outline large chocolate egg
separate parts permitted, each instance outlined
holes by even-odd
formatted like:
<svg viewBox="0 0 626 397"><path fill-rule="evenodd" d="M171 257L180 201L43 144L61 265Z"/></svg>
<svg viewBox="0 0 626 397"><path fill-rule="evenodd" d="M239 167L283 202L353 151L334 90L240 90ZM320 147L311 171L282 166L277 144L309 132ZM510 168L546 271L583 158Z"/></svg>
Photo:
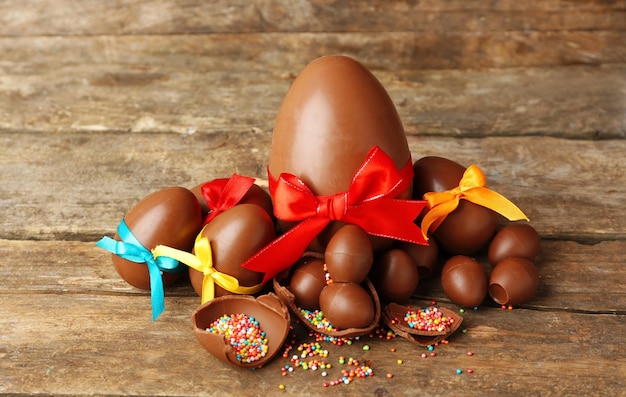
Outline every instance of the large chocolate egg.
<svg viewBox="0 0 626 397"><path fill-rule="evenodd" d="M292 273L289 282L289 289L293 294L295 298L295 304L300 308L312 311L319 309L319 297L323 288L327 285L326 280L326 272L324 269L324 259L308 256L303 256L292 268Z"/></svg>
<svg viewBox="0 0 626 397"><path fill-rule="evenodd" d="M499 262L494 268L491 274L489 282L489 293L492 299L497 303L503 305L516 305L527 301L532 298L538 287L539 283L539 276L538 271L534 263L525 258L520 258L512 257Z"/></svg>
<svg viewBox="0 0 626 397"><path fill-rule="evenodd" d="M347 191L354 176L372 147L376 145L392 158L398 170L404 167L411 157L403 127L395 107L387 92L374 75L358 62L346 56L324 56L309 63L295 80L284 98L276 119L269 160L269 171L272 177L278 178L281 173L290 173L300 178L315 195L322 196L340 193ZM311 249L322 252L331 236L336 230L339 222L332 222L311 245ZM403 198L410 198L411 188L397 196ZM389 243L375 240L374 249ZM289 224L281 222L282 229L290 228Z"/></svg>
<svg viewBox="0 0 626 397"><path fill-rule="evenodd" d="M373 261L373 254L370 241L367 234L359 227L355 225L345 225L338 230L330 240L325 252L325 258L327 269L331 277L334 282L348 282L359 283L363 281L371 269Z"/></svg>
<svg viewBox="0 0 626 397"><path fill-rule="evenodd" d="M320 295L320 308L326 319L337 329L362 328L367 327L375 317L376 311L375 304L370 295L361 285L354 283L333 283L325 286Z"/></svg>
<svg viewBox="0 0 626 397"><path fill-rule="evenodd" d="M463 255L459 255L451 258L446 262L442 270L441 279L442 288L445 294L455 303L464 307L474 307L480 305L483 301L487 294L488 286L488 280L487 275L482 265L472 258Z"/></svg>
<svg viewBox="0 0 626 397"><path fill-rule="evenodd" d="M202 226L203 219L199 203L193 193L182 187L170 187L155 192L147 196L134 206L124 217L124 221L132 233L147 250L151 250L157 245L164 245L184 251L191 251L195 237ZM114 266L119 275L130 284L138 288L150 290L150 278L148 267L143 263L135 263L113 254L112 261ZM169 286L179 278L180 273L162 272L163 286ZM120 237L116 234L114 238L119 241Z"/></svg>
<svg viewBox="0 0 626 397"><path fill-rule="evenodd" d="M414 261L406 252L400 249L392 249L376 259L370 278L374 285L381 299L386 302L404 303L410 298L415 291L419 282L419 273Z"/></svg>
<svg viewBox="0 0 626 397"><path fill-rule="evenodd" d="M487 208L462 199L456 209L452 211L432 234L441 248L453 254L469 255L480 251L487 246L496 231L498 219L495 212ZM465 168L456 162L442 157L428 156L418 160L413 164L414 172L413 195L414 199L422 199L424 194L428 192L442 192L457 187L463 176Z"/></svg>
<svg viewBox="0 0 626 397"><path fill-rule="evenodd" d="M244 262L275 238L275 231L273 223L270 217L260 206L253 204L239 204L221 213L206 225L202 233L210 242L213 258L213 267L219 271L237 278L241 286L254 286L261 282L264 275L241 267ZM203 274L195 269L189 268L189 274L194 290L201 296ZM215 295L220 296L231 293L216 284L215 289Z"/></svg>
<svg viewBox="0 0 626 397"><path fill-rule="evenodd" d="M495 266L504 259L511 257L519 257L528 259L532 261L536 258L540 250L540 237L536 230L531 226L527 224L513 224L506 226L496 233L489 246L488 254L488 258L491 264Z"/></svg>

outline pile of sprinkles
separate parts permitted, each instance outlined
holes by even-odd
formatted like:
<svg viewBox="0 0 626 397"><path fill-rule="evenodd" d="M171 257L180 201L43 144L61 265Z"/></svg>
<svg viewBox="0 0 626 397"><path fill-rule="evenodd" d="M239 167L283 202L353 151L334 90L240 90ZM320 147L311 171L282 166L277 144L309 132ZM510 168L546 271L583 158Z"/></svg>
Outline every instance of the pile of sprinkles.
<svg viewBox="0 0 626 397"><path fill-rule="evenodd" d="M325 331L335 331L335 329L329 321L325 319L323 312L320 310L316 310L312 311L300 308L301 313L307 321L317 329Z"/></svg>
<svg viewBox="0 0 626 397"><path fill-rule="evenodd" d="M404 317L404 320L410 328L421 331L438 332L447 332L454 322L454 319L445 315L435 307L432 307L424 308L417 310L408 310Z"/></svg>
<svg viewBox="0 0 626 397"><path fill-rule="evenodd" d="M224 335L225 339L235 350L237 360L242 363L251 363L259 360L267 354L268 350L268 340L266 334L261 328L258 321L254 317L250 317L244 314L240 313L238 314L225 314L210 324L206 331L211 333Z"/></svg>

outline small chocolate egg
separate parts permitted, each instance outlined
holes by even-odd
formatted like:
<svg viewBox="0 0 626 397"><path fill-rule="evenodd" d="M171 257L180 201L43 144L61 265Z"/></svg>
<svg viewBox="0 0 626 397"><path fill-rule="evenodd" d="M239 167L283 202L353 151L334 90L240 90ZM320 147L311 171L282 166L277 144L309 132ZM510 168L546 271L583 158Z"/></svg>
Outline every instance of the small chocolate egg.
<svg viewBox="0 0 626 397"><path fill-rule="evenodd" d="M325 318L337 329L358 328L363 328L368 326L373 320L375 316L375 306L371 296L367 292L361 285L353 283L333 283L324 287L320 295L319 301L321 310Z"/></svg>
<svg viewBox="0 0 626 397"><path fill-rule="evenodd" d="M467 256L457 255L447 260L442 270L441 277L441 283L444 293L455 303L464 307L474 307L480 305L483 301L487 294L488 286L488 278L485 270L482 265L474 259Z"/></svg>
<svg viewBox="0 0 626 397"><path fill-rule="evenodd" d="M406 242L401 242L398 244L398 248L406 252L413 260L417 267L420 280L424 280L435 275L438 270L437 265L438 264L439 252L435 238L430 238L428 241L429 245L418 244L414 244Z"/></svg>
<svg viewBox="0 0 626 397"><path fill-rule="evenodd" d="M370 241L368 235L358 226L349 224L340 228L331 238L325 251L325 259L328 272L334 282L346 282L359 283L363 281L371 269L373 261L373 253Z"/></svg>
<svg viewBox="0 0 626 397"><path fill-rule="evenodd" d="M539 274L537 269L533 262L525 258L520 258L512 257L503 260L496 265L491 274L489 282L489 293L492 299L497 303L503 305L516 305L527 301L533 297L539 285Z"/></svg>
<svg viewBox="0 0 626 397"><path fill-rule="evenodd" d="M527 224L511 224L501 229L493 238L489 246L488 255L489 262L494 266L506 258L515 257L519 257L528 259L532 261L536 258L540 250L540 237L536 230L531 226Z"/></svg>
<svg viewBox="0 0 626 397"><path fill-rule="evenodd" d="M159 190L145 197L132 208L124 217L124 221L137 240L148 250L152 250L156 245L164 245L184 251L191 251L195 237L202 226L202 213L197 199L188 189L181 187L172 187ZM120 277L135 287L150 290L150 278L148 267L143 263L135 263L113 254L112 261L114 266ZM163 271L162 275L164 287L170 285L178 279L181 273L171 273ZM120 241L120 237L116 234L113 239Z"/></svg>
<svg viewBox="0 0 626 397"><path fill-rule="evenodd" d="M478 252L486 247L496 231L498 219L495 212L483 206L461 199L457 208L451 212L432 234L441 248L453 254L471 255ZM457 187L463 176L465 168L456 162L442 157L428 156L417 160L413 166L414 170L413 199L422 199L424 194L428 192L442 192Z"/></svg>
<svg viewBox="0 0 626 397"><path fill-rule="evenodd" d="M301 308L312 311L319 309L319 297L323 288L326 286L326 273L324 269L324 260L319 258L304 256L292 267L292 273L289 282L289 289L294 295L296 305Z"/></svg>
<svg viewBox="0 0 626 397"><path fill-rule="evenodd" d="M392 249L376 259L370 278L382 300L387 302L404 303L412 296L416 289L419 282L419 273L414 261L406 252L400 249Z"/></svg>
<svg viewBox="0 0 626 397"><path fill-rule="evenodd" d="M245 195L240 200L237 204L254 204L258 205L266 211L271 216L273 216L273 208L271 198L268 192L261 187L255 184L253 184ZM201 206L204 216L206 216L210 210L205 199L202 194L202 186L209 182L205 182L194 187L191 190L197 198ZM218 181L219 182L223 181L223 184L226 184L227 178L223 178L223 179L211 181L212 182Z"/></svg>
<svg viewBox="0 0 626 397"><path fill-rule="evenodd" d="M202 235L208 239L211 246L214 269L237 278L240 286L253 286L259 284L263 278L263 274L246 269L240 265L275 238L275 231L273 223L270 217L260 206L253 204L239 204L219 214L203 229ZM202 291L202 281L204 277L202 273L190 267L189 273L193 288L200 296ZM215 284L215 296L220 296L232 293Z"/></svg>
<svg viewBox="0 0 626 397"><path fill-rule="evenodd" d="M296 176L317 196L326 196L346 192L370 150L378 145L394 162L397 169L403 168L410 159L411 155L401 121L393 102L381 83L362 64L347 56L324 56L309 63L296 78L285 96L276 118L271 145L268 170L275 179L282 173L289 173ZM334 220L311 244L308 249L323 252L330 238L342 223ZM373 248L389 247L391 240L372 237ZM411 189L398 193L398 198L410 199ZM280 220L281 229L287 230L291 225Z"/></svg>

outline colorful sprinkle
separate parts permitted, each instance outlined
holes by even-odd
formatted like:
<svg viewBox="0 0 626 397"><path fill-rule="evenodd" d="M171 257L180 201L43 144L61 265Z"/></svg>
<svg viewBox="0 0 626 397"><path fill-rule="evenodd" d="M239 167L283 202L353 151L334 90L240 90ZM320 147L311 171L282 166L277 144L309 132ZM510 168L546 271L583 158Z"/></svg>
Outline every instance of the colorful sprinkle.
<svg viewBox="0 0 626 397"><path fill-rule="evenodd" d="M244 314L237 314L227 315L225 314L213 322L206 330L209 333L224 335L225 340L234 348L237 360L243 363L251 363L259 360L267 354L268 350L268 340L265 332L261 329L258 321L253 317L249 317Z"/></svg>
<svg viewBox="0 0 626 397"><path fill-rule="evenodd" d="M456 370L456 374L462 374L462 370L459 368L457 369Z"/></svg>
<svg viewBox="0 0 626 397"><path fill-rule="evenodd" d="M404 315L404 320L410 328L420 331L447 332L454 323L454 319L445 315L435 307L429 307L417 310L410 310Z"/></svg>

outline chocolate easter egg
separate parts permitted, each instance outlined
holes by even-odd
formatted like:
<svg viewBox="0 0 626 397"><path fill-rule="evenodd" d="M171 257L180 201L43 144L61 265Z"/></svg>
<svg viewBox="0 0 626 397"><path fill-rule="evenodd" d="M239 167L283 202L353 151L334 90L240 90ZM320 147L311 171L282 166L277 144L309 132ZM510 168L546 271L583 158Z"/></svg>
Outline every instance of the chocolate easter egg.
<svg viewBox="0 0 626 397"><path fill-rule="evenodd" d="M438 264L439 252L437 244L435 239L432 238L428 240L429 245L418 244L414 244L406 242L399 242L397 246L400 249L404 251L410 256L417 267L420 279L426 279L435 275L439 269L437 265Z"/></svg>
<svg viewBox="0 0 626 397"><path fill-rule="evenodd" d="M403 168L410 159L410 153L400 118L390 97L376 77L357 61L345 56L324 56L309 63L295 80L286 95L278 112L273 133L269 162L270 177L278 178L281 173L289 173L296 176L318 197L346 192L370 150L377 145L393 160L397 169ZM310 248L322 253L332 235L340 227L340 222L334 221L310 244ZM390 243L377 239L372 243L375 250ZM411 188L397 194L401 198L410 198ZM281 228L286 229L293 225L280 221Z"/></svg>
<svg viewBox="0 0 626 397"><path fill-rule="evenodd" d="M372 298L368 293L361 285L354 283L333 283L325 286L320 295L320 308L325 317L335 328L342 329L367 327L371 323L375 316L376 310Z"/></svg>
<svg viewBox="0 0 626 397"><path fill-rule="evenodd" d="M529 224L509 224L497 232L490 243L488 253L488 258L491 264L495 266L504 259L511 257L519 257L528 259L532 261L536 258L540 250L540 237L536 230Z"/></svg>
<svg viewBox="0 0 626 397"><path fill-rule="evenodd" d="M469 255L480 251L486 247L496 231L498 219L496 213L487 208L465 200L461 199L457 208L451 212L432 234L441 248L453 254ZM414 199L421 199L426 192L442 192L457 187L463 176L465 168L456 162L442 157L428 156L418 160L413 164L414 172L413 195Z"/></svg>
<svg viewBox="0 0 626 397"><path fill-rule="evenodd" d="M257 298L247 295L228 295L216 298L198 307L192 315L192 322L197 339L206 350L221 361L241 368L259 368L268 362L283 350L283 345L289 333L290 325L290 316L287 308L274 294L270 293ZM257 356L255 360L244 360L245 355L237 353L238 346L235 345L222 334L213 331L210 326L217 320L226 315L239 315L244 314L249 318L253 318L258 323L258 327L266 336L267 349L264 354ZM233 342L238 342L235 337ZM250 337L246 336L248 342Z"/></svg>
<svg viewBox="0 0 626 397"><path fill-rule="evenodd" d="M404 303L410 298L415 291L419 282L419 272L412 258L404 251L400 249L392 249L376 259L370 278L374 285L381 299L386 302Z"/></svg>
<svg viewBox="0 0 626 397"><path fill-rule="evenodd" d="M252 184L247 192L236 204L254 204L258 205L266 211L271 217L273 214L273 208L271 198L268 192L261 187L255 184ZM202 183L192 188L191 190L197 198L202 208L203 215L206 216L210 210L207 204L207 202L202 193L202 186L211 182L223 184L225 185L228 179L224 178Z"/></svg>
<svg viewBox="0 0 626 397"><path fill-rule="evenodd" d="M325 252L325 258L327 269L331 277L334 282L348 282L359 283L363 281L371 269L373 261L373 254L370 241L367 234L359 227L355 225L345 225L338 230L330 240Z"/></svg>
<svg viewBox="0 0 626 397"><path fill-rule="evenodd" d="M488 284L487 274L481 264L474 259L463 255L459 255L450 258L445 264L442 270L441 277L441 283L444 293L455 303L464 307L474 307L480 305L483 301L487 294Z"/></svg>
<svg viewBox="0 0 626 397"><path fill-rule="evenodd" d="M147 196L135 205L124 217L124 221L137 240L148 250L152 250L156 245L163 244L181 250L188 251L192 249L195 237L202 226L202 214L198 201L192 192L182 187L171 187L159 190ZM135 263L113 254L112 259L114 267L120 276L130 284L138 288L150 290L150 278L148 268L144 263ZM164 287L170 285L180 277L180 273L174 273L162 272L163 283ZM114 238L119 241L120 237L116 234Z"/></svg>
<svg viewBox="0 0 626 397"><path fill-rule="evenodd" d="M208 223L202 231L202 235L210 241L213 258L213 267L220 272L230 275L238 279L239 285L249 287L259 284L263 278L262 274L241 267L242 263L275 238L275 231L273 223L269 216L260 206L252 204L239 204L221 213ZM189 274L194 290L201 296L203 275L204 274L190 267ZM215 295L220 296L231 293L216 284L215 289Z"/></svg>
<svg viewBox="0 0 626 397"><path fill-rule="evenodd" d="M525 258L520 258L512 257L503 260L496 265L491 273L489 281L489 293L492 299L497 303L503 305L516 305L525 302L534 296L539 284L539 276L538 271L534 263Z"/></svg>
<svg viewBox="0 0 626 397"><path fill-rule="evenodd" d="M313 311L319 309L319 298L321 291L326 285L326 272L324 269L324 260L319 258L304 256L292 268L292 272L289 284L289 289L293 294L295 298L295 304L300 308Z"/></svg>

